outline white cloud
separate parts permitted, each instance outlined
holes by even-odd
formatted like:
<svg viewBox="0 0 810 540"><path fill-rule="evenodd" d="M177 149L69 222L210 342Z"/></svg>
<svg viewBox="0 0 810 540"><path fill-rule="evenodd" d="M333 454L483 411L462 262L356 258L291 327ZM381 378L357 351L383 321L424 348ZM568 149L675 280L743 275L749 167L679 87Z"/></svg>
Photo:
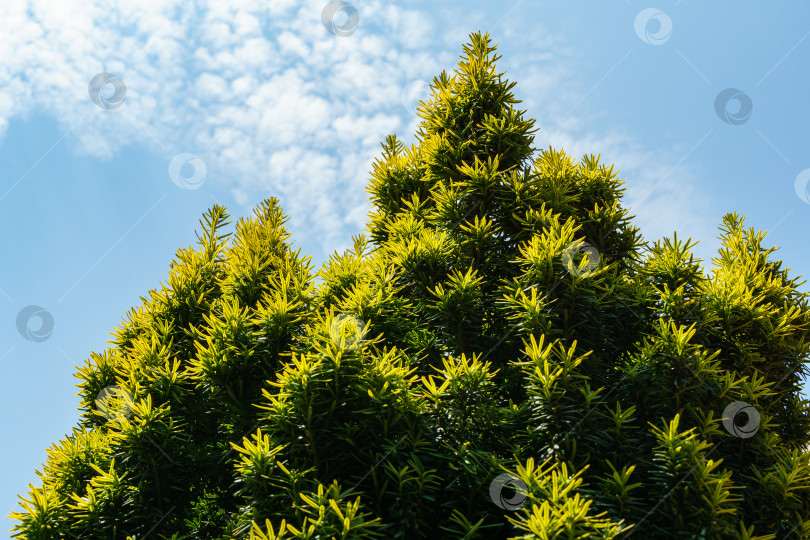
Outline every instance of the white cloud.
<svg viewBox="0 0 810 540"><path fill-rule="evenodd" d="M11 118L35 110L54 116L65 129L72 129L84 153L108 159L129 144L146 144L165 154L167 163L178 152L193 152L206 160L209 182L227 182L237 201L250 207L264 197L278 195L290 216L293 239L307 234L320 239L326 253L361 230L369 207L364 189L373 159L379 154L379 142L390 132L410 141L418 118L401 104L403 87L415 80L429 81L443 70L452 71L470 31L493 24L479 10L432 6L433 14L376 0L355 4L361 16L358 31L346 38L327 33L320 21L324 0L209 0L190 10L186 2L161 0L108 2L104 0L3 0L0 13L8 32L0 42L0 136ZM561 117L569 103L555 97L578 87L565 44L536 24L512 16L503 32L514 44L498 65L522 94L533 96L521 105L533 117ZM576 152L601 152L633 175L630 189L654 181L657 173L649 164L670 162L635 143L630 136L585 133L583 119L574 114L553 135L551 143ZM687 223L698 232L704 231L699 208L681 183L675 191L667 181L637 212L647 234ZM103 111L88 99L87 84L101 70L119 75L127 85L126 101L120 109Z"/></svg>

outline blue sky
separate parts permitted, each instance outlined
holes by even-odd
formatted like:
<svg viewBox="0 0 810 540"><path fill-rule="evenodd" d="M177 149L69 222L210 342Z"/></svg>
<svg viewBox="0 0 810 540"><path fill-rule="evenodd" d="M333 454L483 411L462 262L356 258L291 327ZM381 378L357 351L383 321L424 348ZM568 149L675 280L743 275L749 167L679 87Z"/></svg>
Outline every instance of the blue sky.
<svg viewBox="0 0 810 540"><path fill-rule="evenodd" d="M46 456L45 448L68 432L78 419L73 373L92 351L99 351L128 309L165 279L176 249L194 243L198 218L215 201L226 205L235 220L267 196L277 196L290 217L291 238L318 263L362 230L369 207L364 189L381 140L391 132L410 142L417 120L413 106L434 76L453 69L470 32L487 30L499 45L499 68L518 83L514 91L539 128L534 147L562 147L576 156L595 152L621 169L628 190L625 199L647 240L677 233L701 241L694 252L707 262L718 248L717 229L725 212L743 212L749 226L770 231L766 240L795 275L810 275L808 182L810 178L808 72L810 58L810 4L794 1L775 5L684 1L650 4L634 1L586 2L382 1L350 0L350 7L335 14L336 33L329 33L321 18L327 1L211 1L2 0L0 11L0 216L4 253L0 273L0 411L0 530L12 526L6 517ZM17 326L17 315L29 305L40 306L54 319L48 339L25 339ZM109 83L90 97L90 81L101 72Z"/></svg>

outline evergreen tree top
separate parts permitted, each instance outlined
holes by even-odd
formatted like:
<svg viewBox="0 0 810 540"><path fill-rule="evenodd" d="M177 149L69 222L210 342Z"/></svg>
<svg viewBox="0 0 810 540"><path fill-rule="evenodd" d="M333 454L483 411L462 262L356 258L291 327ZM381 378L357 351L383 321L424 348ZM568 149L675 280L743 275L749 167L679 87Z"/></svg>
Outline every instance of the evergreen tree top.
<svg viewBox="0 0 810 540"><path fill-rule="evenodd" d="M488 34L473 33L452 76L443 72L431 83L432 97L418 109L422 122L410 148L392 134L384 140L367 189L373 206L365 234L316 270L310 258L293 249L278 200L267 199L230 231L227 209L215 204L201 219L197 245L178 250L165 283L149 292L112 334L109 348L91 355L77 371L81 416L72 433L53 445L34 485L13 514L15 538L286 538L727 538L731 539L810 538L810 408L799 392L807 371L810 313L801 284L737 213L722 217L721 248L710 269L692 255L693 242L676 236L646 243L622 203L623 185L614 167L589 154L576 161L562 150L533 148L535 128L495 65L499 58Z"/></svg>

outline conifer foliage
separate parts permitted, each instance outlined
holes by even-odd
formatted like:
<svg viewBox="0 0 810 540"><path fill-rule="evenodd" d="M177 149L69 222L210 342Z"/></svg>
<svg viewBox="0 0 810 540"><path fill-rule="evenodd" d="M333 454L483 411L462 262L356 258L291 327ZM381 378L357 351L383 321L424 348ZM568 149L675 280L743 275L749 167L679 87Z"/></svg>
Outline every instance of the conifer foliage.
<svg viewBox="0 0 810 540"><path fill-rule="evenodd" d="M383 143L368 189L373 204L366 235L316 269L309 258L293 250L277 200L266 200L228 234L229 216L221 205L212 207L201 219L198 245L179 250L165 282L127 315L107 347L78 369L81 415L77 428L49 450L39 486L32 486L14 515L16 538L248 538L253 539L406 538L660 538L759 539L810 538L810 409L799 393L810 349L810 313L805 295L758 233L734 213L722 218L720 253L706 270L690 251L695 244L677 237L646 243L621 204L622 184L615 169L589 154L577 161L561 150L532 148L535 129L495 66L498 57L488 35L472 34L455 72L434 78L431 98L420 106L421 125L410 148L391 134Z"/></svg>

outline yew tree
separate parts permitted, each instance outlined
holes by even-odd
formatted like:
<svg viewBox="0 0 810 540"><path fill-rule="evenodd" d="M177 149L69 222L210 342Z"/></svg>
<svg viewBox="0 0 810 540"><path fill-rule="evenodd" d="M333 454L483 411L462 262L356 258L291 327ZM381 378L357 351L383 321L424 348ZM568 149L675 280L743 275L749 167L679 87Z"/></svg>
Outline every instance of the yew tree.
<svg viewBox="0 0 810 540"><path fill-rule="evenodd" d="M733 213L722 217L720 251L707 267L692 254L693 242L676 237L646 242L622 202L623 184L613 166L590 154L576 160L562 150L533 148L535 130L496 64L498 57L488 34L473 33L455 70L433 79L431 97L418 109L422 122L410 147L392 134L384 140L367 189L372 205L366 233L317 268L292 244L278 200L267 199L231 229L226 209L216 204L201 218L197 244L178 251L167 278L126 315L104 351L92 353L76 373L81 402L77 427L54 445L14 518L16 538L249 538L253 539L402 538L654 538L763 539L810 538L810 409L801 394L810 349L808 296L758 232Z"/></svg>

